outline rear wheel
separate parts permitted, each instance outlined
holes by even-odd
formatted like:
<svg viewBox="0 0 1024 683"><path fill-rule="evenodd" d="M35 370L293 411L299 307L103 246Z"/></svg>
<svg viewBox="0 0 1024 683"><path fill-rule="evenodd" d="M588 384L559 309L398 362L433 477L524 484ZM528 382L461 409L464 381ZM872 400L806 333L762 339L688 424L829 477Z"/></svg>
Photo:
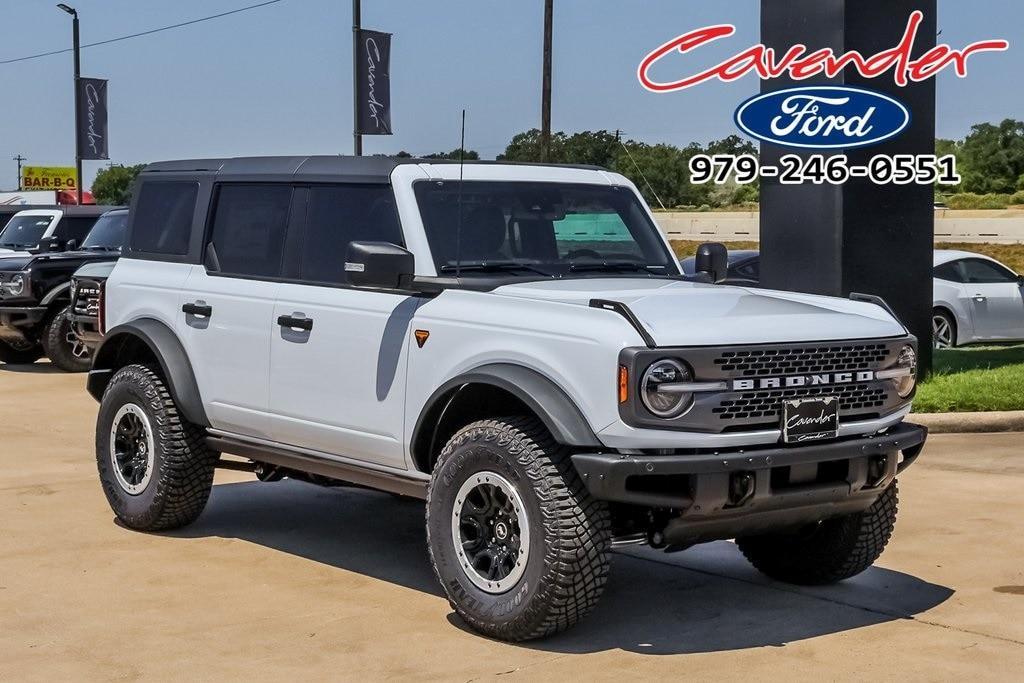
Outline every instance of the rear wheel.
<svg viewBox="0 0 1024 683"><path fill-rule="evenodd" d="M67 372L84 372L89 370L91 366L91 358L88 348L75 334L71 317L71 307L69 306L59 311L50 321L46 328L43 339L43 343L46 354L54 365Z"/></svg>
<svg viewBox="0 0 1024 683"><path fill-rule="evenodd" d="M428 490L427 515L428 547L432 564L452 606L471 627L488 636L516 642L541 637L567 629L592 609L603 591L609 569L610 527L606 504L592 499L580 480L564 448L555 443L541 423L527 416L476 421L456 433L442 451Z"/></svg>
<svg viewBox="0 0 1024 683"><path fill-rule="evenodd" d="M898 491L895 480L866 511L823 521L794 534L772 534L737 539L736 543L748 560L761 572L777 580L802 585L817 585L833 583L861 573L873 564L882 553L893 531L897 513Z"/></svg>
<svg viewBox="0 0 1024 683"><path fill-rule="evenodd" d="M211 490L218 454L206 448L203 429L186 421L180 414L162 378L149 368L141 365L129 365L117 371L104 393L97 420L96 455L99 476L109 504L120 521L130 528L148 531L171 529L187 525L197 518L205 506Z"/></svg>
<svg viewBox="0 0 1024 683"><path fill-rule="evenodd" d="M951 348L956 346L957 336L957 332L956 323L951 314L944 310L940 309L934 309L932 319L932 340L934 348Z"/></svg>

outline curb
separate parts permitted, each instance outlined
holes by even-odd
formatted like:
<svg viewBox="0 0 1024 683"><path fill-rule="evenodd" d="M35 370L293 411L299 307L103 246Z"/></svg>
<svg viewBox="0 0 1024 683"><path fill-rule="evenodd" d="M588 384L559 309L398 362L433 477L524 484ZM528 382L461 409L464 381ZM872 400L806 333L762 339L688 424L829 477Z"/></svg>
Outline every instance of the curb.
<svg viewBox="0 0 1024 683"><path fill-rule="evenodd" d="M1024 432L1024 411L994 411L990 412L932 413L912 413L906 418L910 422L919 424L929 428L930 433L979 433L1002 432Z"/></svg>

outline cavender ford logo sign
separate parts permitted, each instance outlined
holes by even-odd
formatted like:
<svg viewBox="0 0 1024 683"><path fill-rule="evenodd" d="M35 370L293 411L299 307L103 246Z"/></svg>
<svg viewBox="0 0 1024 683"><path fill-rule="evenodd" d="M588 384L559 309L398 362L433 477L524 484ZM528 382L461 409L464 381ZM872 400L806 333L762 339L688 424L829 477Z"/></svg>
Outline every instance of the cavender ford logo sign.
<svg viewBox="0 0 1024 683"><path fill-rule="evenodd" d="M909 125L911 118L909 110L894 98L864 89L844 86L815 86L775 91L758 95L741 104L735 114L735 122L742 131L759 140L789 147L829 149L861 147L878 143L897 135Z"/></svg>
<svg viewBox="0 0 1024 683"><path fill-rule="evenodd" d="M830 47L812 51L804 44L796 44L781 54L763 44L757 44L740 52L712 67L685 77L668 81L656 80L651 73L655 66L672 53L687 54L702 46L734 34L735 26L727 24L704 27L679 36L656 48L641 61L637 73L640 84L649 91L661 93L683 90L710 80L733 81L755 71L763 81L786 76L797 82L821 74L832 79L847 69L853 69L866 78L878 78L891 71L895 83L900 86L934 77L938 73L952 66L958 77L967 77L967 59L974 53L1007 50L1010 42L1001 39L978 41L958 50L946 44L937 45L915 59L910 56L923 18L923 12L915 11L910 14L903 38L893 47L868 57L854 50L837 55Z"/></svg>

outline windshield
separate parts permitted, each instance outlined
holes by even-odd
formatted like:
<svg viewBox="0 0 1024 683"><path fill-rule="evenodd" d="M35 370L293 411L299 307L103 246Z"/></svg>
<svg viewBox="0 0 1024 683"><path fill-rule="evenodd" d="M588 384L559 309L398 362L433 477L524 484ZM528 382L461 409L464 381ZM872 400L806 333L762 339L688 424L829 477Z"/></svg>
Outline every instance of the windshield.
<svg viewBox="0 0 1024 683"><path fill-rule="evenodd" d="M414 186L425 230L438 273L471 276L503 271L559 276L577 272L677 274L659 232L632 191L619 187L562 183L475 181L420 181ZM462 207L461 231L458 222L460 200Z"/></svg>
<svg viewBox="0 0 1024 683"><path fill-rule="evenodd" d="M16 215L10 220L0 236L0 248L28 248L35 247L43 237L52 220L52 216L44 215L32 215L20 216Z"/></svg>
<svg viewBox="0 0 1024 683"><path fill-rule="evenodd" d="M82 250L91 248L98 249L120 249L124 243L128 216L127 211L102 215L96 222L82 244Z"/></svg>

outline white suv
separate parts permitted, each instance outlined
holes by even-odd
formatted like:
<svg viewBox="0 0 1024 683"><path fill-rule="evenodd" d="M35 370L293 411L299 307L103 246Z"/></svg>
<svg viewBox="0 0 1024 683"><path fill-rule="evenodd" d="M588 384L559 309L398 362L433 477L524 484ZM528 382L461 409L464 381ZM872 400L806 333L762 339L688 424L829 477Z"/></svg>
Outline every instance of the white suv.
<svg viewBox="0 0 1024 683"><path fill-rule="evenodd" d="M918 456L926 430L903 422L915 387L915 341L880 300L858 295L844 299L715 285L724 274L724 247L702 247L696 276L684 276L647 206L629 180L603 169L535 165L430 163L382 158L288 157L165 162L150 166L140 175L130 215L128 248L106 283L100 306L105 333L87 387L100 402L96 459L103 488L118 518L129 527L153 531L186 525L203 511L221 453L246 458L260 479L294 478L360 485L425 499L430 560L453 607L471 626L493 637L520 641L564 630L592 608L604 588L612 546L637 542L669 550L730 537L758 568L777 579L801 583L828 583L857 574L877 559L893 530L897 475Z"/></svg>

